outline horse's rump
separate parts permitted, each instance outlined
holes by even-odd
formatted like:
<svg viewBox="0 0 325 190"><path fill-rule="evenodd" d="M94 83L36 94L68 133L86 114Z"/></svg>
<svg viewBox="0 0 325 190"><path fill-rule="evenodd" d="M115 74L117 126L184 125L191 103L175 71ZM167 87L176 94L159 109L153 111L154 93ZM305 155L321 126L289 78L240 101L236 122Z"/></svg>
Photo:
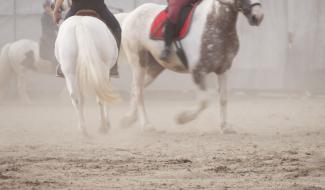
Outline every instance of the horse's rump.
<svg viewBox="0 0 325 190"><path fill-rule="evenodd" d="M118 52L117 43L113 43L115 39L113 34L109 32L109 31L105 24L99 20L95 18L87 16L79 17L81 16L73 16L68 19L61 25L56 45L57 58L61 65L65 75L71 73L76 73L77 83L81 92L82 91L95 90L96 95L107 102L113 102L118 99L118 95L111 89L109 78L109 70L116 63ZM72 38L75 39L75 43L66 44L67 40ZM68 70L66 68L75 68L77 71ZM74 67L68 66L69 64L76 64ZM70 62L75 59L75 63ZM77 57L73 56L77 55Z"/></svg>
<svg viewBox="0 0 325 190"><path fill-rule="evenodd" d="M75 16L84 16L93 17L100 20L101 21L105 23L107 27L111 32L113 35L115 39L117 44L119 44L120 39L119 38L117 34L114 34L114 31L117 31L113 29L114 26L107 23L104 18L100 14L100 13L95 10L89 9L82 9L78 11L75 14Z"/></svg>

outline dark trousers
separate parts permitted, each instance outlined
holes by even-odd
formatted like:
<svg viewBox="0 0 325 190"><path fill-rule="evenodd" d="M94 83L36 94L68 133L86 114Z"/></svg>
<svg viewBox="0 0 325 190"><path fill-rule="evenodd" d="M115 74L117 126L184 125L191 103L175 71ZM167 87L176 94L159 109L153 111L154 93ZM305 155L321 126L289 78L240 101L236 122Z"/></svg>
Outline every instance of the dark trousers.
<svg viewBox="0 0 325 190"><path fill-rule="evenodd" d="M177 28L178 30L180 20L181 14L185 7L193 3L195 3L200 0L168 0L168 9L167 7L168 13L168 19L165 26L165 33L164 37L165 45L166 47L170 47L174 39L178 33Z"/></svg>
<svg viewBox="0 0 325 190"><path fill-rule="evenodd" d="M48 36L44 35L40 38L39 47L40 45L39 52L40 56L42 59L50 61L53 64L57 64L57 61L54 54L55 44L55 42L56 36Z"/></svg>
<svg viewBox="0 0 325 190"><path fill-rule="evenodd" d="M199 0L168 0L168 17L170 22L176 25L178 23L181 11L183 8L184 7L193 3L197 2Z"/></svg>
<svg viewBox="0 0 325 190"><path fill-rule="evenodd" d="M116 39L118 46L118 48L120 48L121 40L121 28L119 23L115 17L109 10L106 6L105 4L100 4L92 3L94 4L78 3L73 3L65 18L66 19L74 15L80 10L88 9L96 11L106 24L109 28L113 34Z"/></svg>

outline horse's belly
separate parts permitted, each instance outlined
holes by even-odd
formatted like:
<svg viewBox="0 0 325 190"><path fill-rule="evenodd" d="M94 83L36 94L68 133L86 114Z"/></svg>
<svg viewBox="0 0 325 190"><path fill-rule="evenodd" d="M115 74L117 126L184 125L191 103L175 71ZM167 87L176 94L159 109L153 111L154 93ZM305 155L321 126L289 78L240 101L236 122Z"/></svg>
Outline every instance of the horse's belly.
<svg viewBox="0 0 325 190"><path fill-rule="evenodd" d="M175 72L182 73L189 73L189 71L182 63L178 62L177 63L173 62L174 63L163 63L163 66L166 68Z"/></svg>
<svg viewBox="0 0 325 190"><path fill-rule="evenodd" d="M161 61L159 57L160 56L160 52L164 49L161 48L158 48L160 51L157 53L156 54L152 53L153 57L155 58L157 62L165 68L175 72L182 73L188 73L189 71L187 67L181 62L176 54L171 56L171 61L168 63ZM148 50L150 51L150 47ZM173 52L175 52L174 50Z"/></svg>

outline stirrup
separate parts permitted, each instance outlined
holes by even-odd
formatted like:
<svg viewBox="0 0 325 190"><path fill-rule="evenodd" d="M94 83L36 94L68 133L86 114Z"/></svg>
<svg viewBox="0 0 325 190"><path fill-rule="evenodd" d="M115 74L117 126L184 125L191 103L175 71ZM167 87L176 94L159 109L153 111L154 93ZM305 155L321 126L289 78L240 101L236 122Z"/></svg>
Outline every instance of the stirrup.
<svg viewBox="0 0 325 190"><path fill-rule="evenodd" d="M164 49L161 53L160 58L162 61L169 62L171 57L171 50L168 48Z"/></svg>
<svg viewBox="0 0 325 190"><path fill-rule="evenodd" d="M115 78L120 78L119 73L120 72L116 71L110 70L110 77Z"/></svg>
<svg viewBox="0 0 325 190"><path fill-rule="evenodd" d="M64 78L66 77L62 74L56 73L56 75L55 76L59 78Z"/></svg>
<svg viewBox="0 0 325 190"><path fill-rule="evenodd" d="M59 64L56 69L56 75L55 76L59 78L65 78L65 77L61 69L61 67Z"/></svg>
<svg viewBox="0 0 325 190"><path fill-rule="evenodd" d="M116 62L114 66L110 69L110 72L109 70L110 77L115 78L119 78L120 77L119 74L118 63Z"/></svg>

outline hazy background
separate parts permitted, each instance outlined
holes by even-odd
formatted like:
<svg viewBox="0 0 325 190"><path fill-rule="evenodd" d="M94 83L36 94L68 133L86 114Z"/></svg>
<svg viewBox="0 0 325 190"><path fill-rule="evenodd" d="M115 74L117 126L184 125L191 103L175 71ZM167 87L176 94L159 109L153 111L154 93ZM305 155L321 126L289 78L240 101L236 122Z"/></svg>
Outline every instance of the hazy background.
<svg viewBox="0 0 325 190"><path fill-rule="evenodd" d="M249 26L243 15L240 15L238 27L239 31L241 46L240 52L236 59L230 73L230 89L277 90L305 90L317 92L325 90L325 83L323 82L325 78L325 38L321 35L325 33L325 0L262 0L265 16L264 24L258 28ZM40 37L41 30L40 25L40 16L42 12L42 6L43 0L0 0L0 48L6 43L25 38L32 39L38 41ZM175 90L180 88L185 90L192 89L192 81L189 75L183 75L177 74L167 71L149 88L152 89ZM52 76L37 74L32 74L32 89L39 91L48 91L52 90L54 86L61 86L63 81ZM165 0L109 0L106 1L109 6L128 11L141 4L147 2L165 3ZM121 78L116 82L119 89L128 90L131 78L129 68L126 63L121 66ZM43 83L38 82L41 76ZM211 78L212 84L215 78Z"/></svg>
<svg viewBox="0 0 325 190"><path fill-rule="evenodd" d="M138 121L127 129L120 128L120 123L128 109L128 102L126 98L119 104L110 107L109 119L112 127L107 135L98 135L98 128L100 124L98 108L94 101L87 101L85 108L86 127L93 139L83 138L77 127L78 119L66 92L60 93L65 85L63 79L54 77L55 74L28 73L28 86L32 101L31 105L19 101L15 81L7 81L11 84L11 90L0 104L0 189L20 190L25 189L69 189L73 190L88 189L94 190L121 189L164 189L179 190L215 189L234 190L242 189L325 190L325 184L325 40L325 0L262 0L266 18L261 27L250 27L244 16L240 15L238 30L240 37L241 49L230 72L229 82L231 90L237 93L230 93L228 108L228 126L233 128L238 134L224 135L220 133L220 123L219 106L215 94L211 93L211 101L207 110L193 122L183 125L176 124L174 119L181 111L194 105L195 99L191 90L194 89L190 75L181 75L166 70L149 89L145 96L145 102L149 119L157 131L141 131ZM6 43L25 38L39 41L41 30L40 18L42 11L43 0L0 0L0 48ZM120 63L121 77L113 80L116 88L122 91L123 98L127 97L131 81L131 73L128 64ZM108 6L129 11L146 1L122 0L108 0ZM210 87L216 79L210 76Z"/></svg>

